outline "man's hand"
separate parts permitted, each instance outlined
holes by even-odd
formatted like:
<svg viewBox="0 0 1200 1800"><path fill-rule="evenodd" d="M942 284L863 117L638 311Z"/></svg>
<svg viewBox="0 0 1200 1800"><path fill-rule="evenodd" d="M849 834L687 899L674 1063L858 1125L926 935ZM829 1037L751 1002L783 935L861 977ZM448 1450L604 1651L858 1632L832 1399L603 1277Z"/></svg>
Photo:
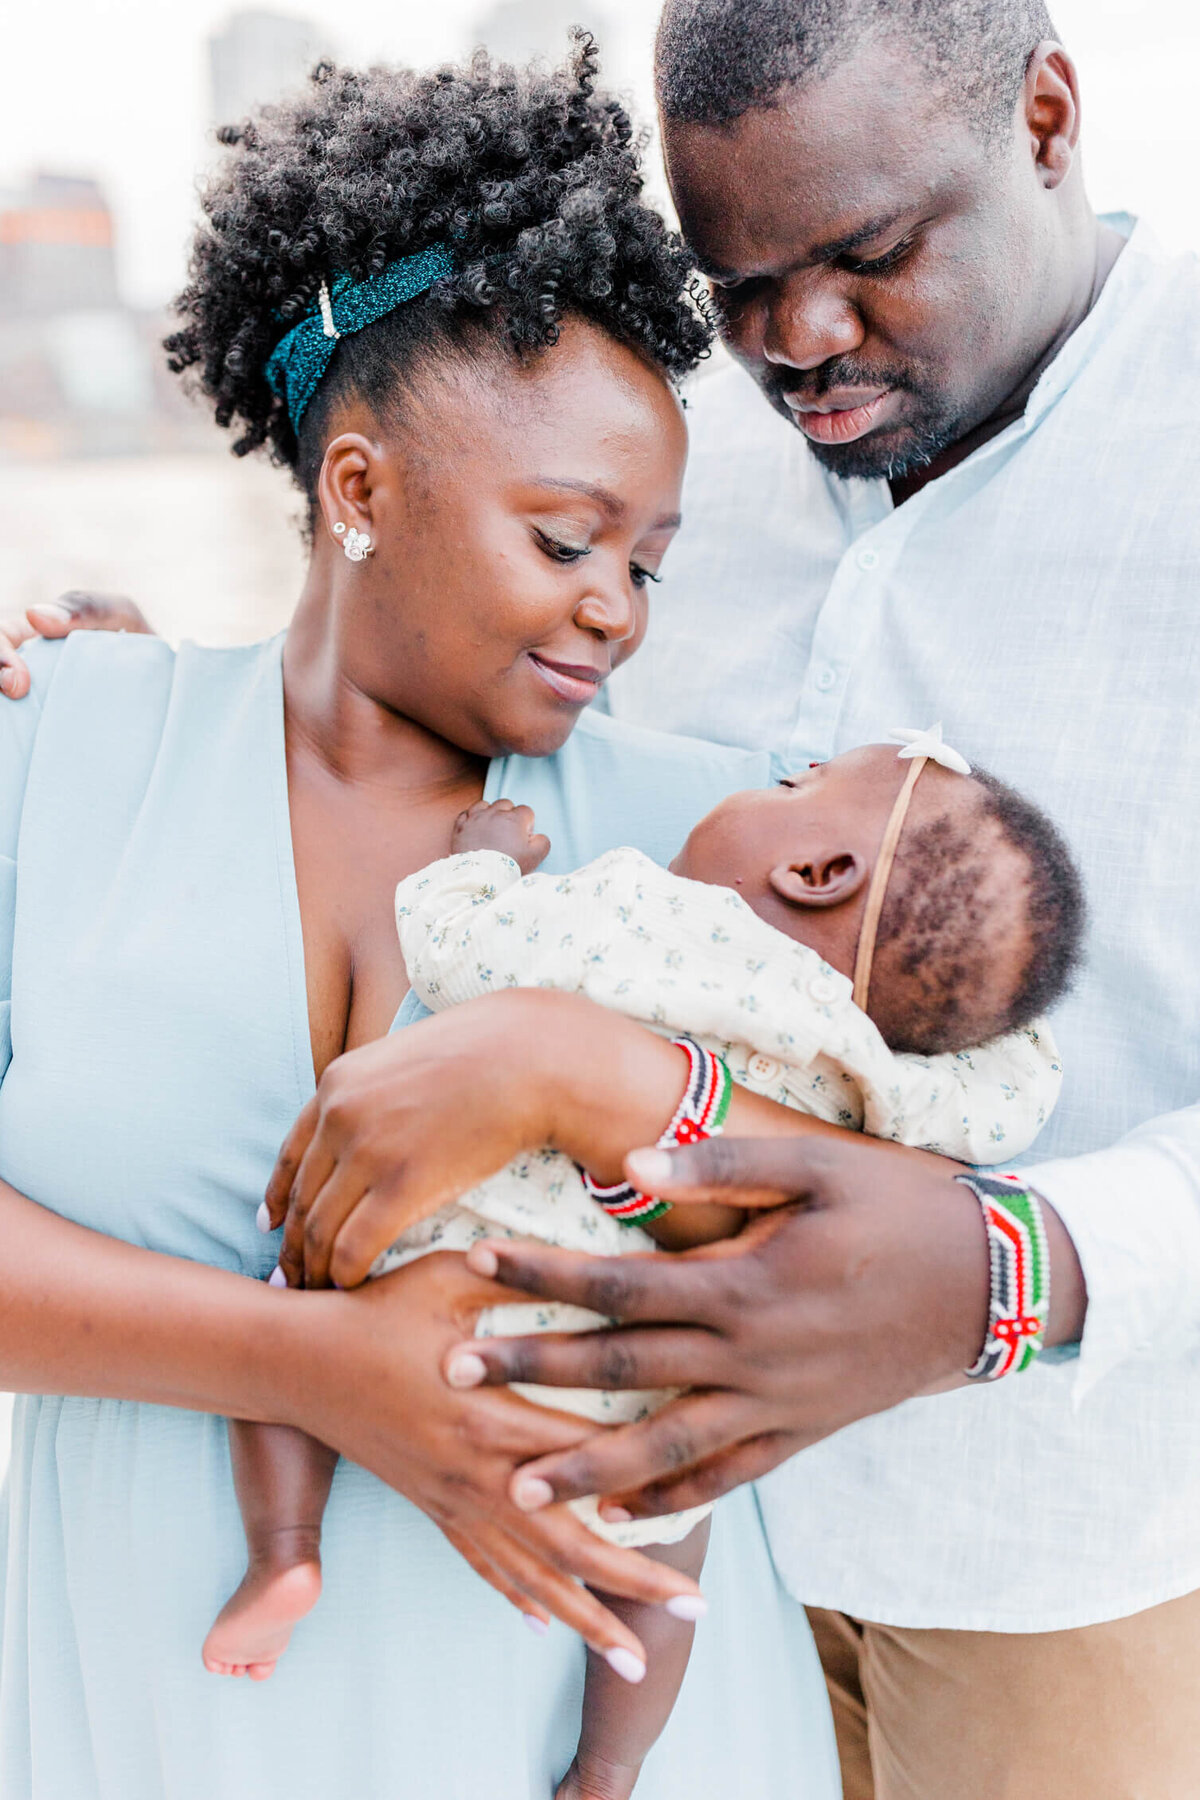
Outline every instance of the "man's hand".
<svg viewBox="0 0 1200 1800"><path fill-rule="evenodd" d="M11 699L20 699L28 693L30 684L28 668L18 652L20 645L37 636L52 639L64 637L77 630L126 632L153 635L153 630L138 607L124 597L96 596L70 591L55 602L29 608L23 617L0 618L0 693Z"/></svg>
<svg viewBox="0 0 1200 1800"><path fill-rule="evenodd" d="M446 1378L459 1387L484 1381L606 1388L684 1387L691 1390L650 1418L529 1464L513 1479L512 1498L528 1510L589 1492L619 1497L619 1505L639 1517L683 1509L717 1497L837 1430L914 1397L957 1385L979 1352L986 1329L989 1283L985 1230L978 1202L955 1178L962 1168L938 1156L847 1133L843 1139L715 1140L674 1153L672 1178L663 1180L659 1152L634 1152L627 1165L631 1180L678 1203L727 1197L753 1207L769 1191L787 1193L797 1204L762 1214L737 1239L679 1255L597 1259L524 1243L485 1242L469 1252L468 1266L529 1294L578 1304L625 1322L610 1334L476 1341L454 1347L445 1364ZM1053 1273L1050 1342L1070 1342L1081 1330L1086 1301L1077 1257L1060 1220L1046 1207Z"/></svg>
<svg viewBox="0 0 1200 1800"><path fill-rule="evenodd" d="M481 850L494 850L509 856L517 863L523 876L533 873L545 859L550 849L549 837L535 832L535 818L531 809L524 805L517 806L510 800L505 798L494 802L481 801L459 815L452 830L452 851L456 853Z"/></svg>

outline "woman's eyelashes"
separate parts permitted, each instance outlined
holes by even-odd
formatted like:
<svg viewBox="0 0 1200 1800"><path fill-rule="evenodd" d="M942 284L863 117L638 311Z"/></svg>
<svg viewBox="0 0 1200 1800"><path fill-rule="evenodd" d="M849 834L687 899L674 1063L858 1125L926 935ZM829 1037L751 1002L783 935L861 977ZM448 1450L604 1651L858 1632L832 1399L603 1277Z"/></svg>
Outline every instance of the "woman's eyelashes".
<svg viewBox="0 0 1200 1800"><path fill-rule="evenodd" d="M556 537L534 526L534 536L539 546L550 559L561 566L573 566L592 554L593 546L574 544ZM632 585L638 589L643 589L650 583L659 583L662 579L660 574L636 563L630 563L629 570Z"/></svg>

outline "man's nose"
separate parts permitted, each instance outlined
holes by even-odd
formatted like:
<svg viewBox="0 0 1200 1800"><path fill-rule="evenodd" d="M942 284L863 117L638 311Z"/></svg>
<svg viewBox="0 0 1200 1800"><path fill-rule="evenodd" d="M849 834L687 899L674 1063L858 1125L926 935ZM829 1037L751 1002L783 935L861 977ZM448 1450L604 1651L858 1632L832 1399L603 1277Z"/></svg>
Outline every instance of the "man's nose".
<svg viewBox="0 0 1200 1800"><path fill-rule="evenodd" d="M794 278L782 284L769 300L762 346L764 358L771 364L809 370L859 349L866 334L862 319L848 299L830 280L815 280L810 276Z"/></svg>

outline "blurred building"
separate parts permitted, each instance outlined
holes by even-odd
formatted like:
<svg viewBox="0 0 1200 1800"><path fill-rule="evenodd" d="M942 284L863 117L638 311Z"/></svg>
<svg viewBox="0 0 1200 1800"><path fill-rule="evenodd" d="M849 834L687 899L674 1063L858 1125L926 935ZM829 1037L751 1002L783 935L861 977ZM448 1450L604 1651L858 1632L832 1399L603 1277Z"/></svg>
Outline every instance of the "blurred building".
<svg viewBox="0 0 1200 1800"><path fill-rule="evenodd" d="M209 60L213 116L219 124L235 122L300 85L311 68L327 48L320 29L308 19L260 9L247 9L234 12L225 28L209 38Z"/></svg>
<svg viewBox="0 0 1200 1800"><path fill-rule="evenodd" d="M537 54L557 61L565 53L570 28L579 25L593 31L603 49L613 34L613 24L602 0L495 0L476 20L473 32L474 42L486 45L494 54L507 60L522 62Z"/></svg>
<svg viewBox="0 0 1200 1800"><path fill-rule="evenodd" d="M75 308L116 305L118 295L112 214L99 184L87 177L38 172L22 188L0 192L0 317L42 316Z"/></svg>

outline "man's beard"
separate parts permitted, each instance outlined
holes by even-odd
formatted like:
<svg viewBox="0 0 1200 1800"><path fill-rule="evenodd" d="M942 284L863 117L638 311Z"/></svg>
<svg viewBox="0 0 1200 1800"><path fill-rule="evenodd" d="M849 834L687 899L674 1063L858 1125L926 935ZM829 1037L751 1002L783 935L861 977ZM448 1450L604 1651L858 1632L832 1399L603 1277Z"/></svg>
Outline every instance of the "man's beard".
<svg viewBox="0 0 1200 1800"><path fill-rule="evenodd" d="M906 401L904 420L844 444L820 444L806 437L811 452L822 465L840 479L899 480L927 466L962 437L970 422L943 395L914 383L907 371L868 368L847 357L822 365L811 382L805 382L798 371L778 372L762 385L774 408L801 430L796 412L785 403L784 394L800 394L805 400L819 400L834 389L858 387L867 392L888 389L904 394Z"/></svg>

